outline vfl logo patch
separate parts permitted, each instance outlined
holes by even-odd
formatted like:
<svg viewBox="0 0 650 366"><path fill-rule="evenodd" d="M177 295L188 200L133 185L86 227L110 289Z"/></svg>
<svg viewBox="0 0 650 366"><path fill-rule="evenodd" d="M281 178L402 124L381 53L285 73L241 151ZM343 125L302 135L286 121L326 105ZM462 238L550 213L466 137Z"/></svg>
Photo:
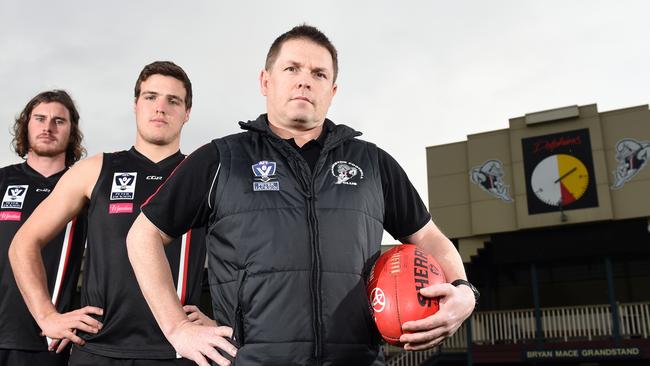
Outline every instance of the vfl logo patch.
<svg viewBox="0 0 650 366"><path fill-rule="evenodd" d="M333 163L331 167L331 174L338 180L334 183L337 184L354 185L356 186L361 179L363 179L364 175L362 169L354 163L343 161L338 161Z"/></svg>
<svg viewBox="0 0 650 366"><path fill-rule="evenodd" d="M498 160L488 160L480 166L477 166L471 169L470 174L470 181L478 186L483 190L487 192L493 196L506 202L513 202L513 200L510 196L508 190L509 186L504 183L503 179L504 173L503 164Z"/></svg>
<svg viewBox="0 0 650 366"><path fill-rule="evenodd" d="M625 183L629 181L640 171L645 167L650 159L650 141L638 141L631 138L627 138L619 141L616 145L616 159L618 163L615 171L613 171L615 182L611 188L614 190L621 188Z"/></svg>
<svg viewBox="0 0 650 366"><path fill-rule="evenodd" d="M253 184L253 191L279 191L279 182L275 176L276 170L276 162L272 162L264 160L252 165L252 169L255 176Z"/></svg>
<svg viewBox="0 0 650 366"><path fill-rule="evenodd" d="M137 172L132 172L126 173L120 172L116 172L113 179L111 191L110 200L133 200L136 184Z"/></svg>
<svg viewBox="0 0 650 366"><path fill-rule="evenodd" d="M6 191L1 204L0 208L5 209L5 208L16 209L22 209L23 204L29 185L9 185Z"/></svg>
<svg viewBox="0 0 650 366"><path fill-rule="evenodd" d="M109 205L109 214L133 213L133 203L128 202L130 203L113 203Z"/></svg>

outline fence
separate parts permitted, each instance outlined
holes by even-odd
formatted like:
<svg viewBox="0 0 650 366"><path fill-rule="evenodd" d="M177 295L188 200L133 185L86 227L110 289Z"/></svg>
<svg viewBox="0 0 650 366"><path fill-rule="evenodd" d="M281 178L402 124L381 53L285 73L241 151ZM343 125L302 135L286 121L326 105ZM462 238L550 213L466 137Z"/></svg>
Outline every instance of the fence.
<svg viewBox="0 0 650 366"><path fill-rule="evenodd" d="M610 305L590 305L586 306L558 307L541 309L542 335L545 340L556 341L610 339L613 335L611 309ZM519 310L475 312L472 317L472 343L486 345L527 343L534 342L536 338L536 325L534 309L523 309ZM385 350L388 360L387 365L398 366L412 366L419 365L436 354L448 351L455 352L464 352L467 348L467 327L465 323L455 334L444 342L443 346L420 352L404 352L399 348L387 346ZM650 334L650 301L641 303L627 303L618 305L619 314L620 334L622 338L642 338L647 339Z"/></svg>

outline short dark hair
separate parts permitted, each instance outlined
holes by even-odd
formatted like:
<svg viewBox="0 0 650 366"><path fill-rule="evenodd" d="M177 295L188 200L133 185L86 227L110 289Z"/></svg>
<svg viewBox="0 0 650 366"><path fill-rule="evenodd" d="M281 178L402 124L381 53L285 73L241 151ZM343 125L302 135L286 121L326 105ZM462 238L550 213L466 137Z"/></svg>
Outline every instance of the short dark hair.
<svg viewBox="0 0 650 366"><path fill-rule="evenodd" d="M69 167L86 155L86 150L82 145L83 135L79 127L79 122L80 116L72 99L66 91L62 90L51 90L42 92L31 99L24 108L20 114L15 120L13 127L13 133L12 146L17 155L24 158L29 151L28 125L33 109L41 103L60 103L67 109L70 115L71 129L68 144L65 155L65 165Z"/></svg>
<svg viewBox="0 0 650 366"><path fill-rule="evenodd" d="M289 31L276 38L272 44L267 54L265 65L265 69L269 71L276 60L283 44L289 40L300 39L305 39L313 42L327 49L332 58L334 75L333 82L336 81L338 74L338 57L337 50L325 34L315 27L306 24L302 24L293 28Z"/></svg>
<svg viewBox="0 0 650 366"><path fill-rule="evenodd" d="M169 61L155 61L145 66L139 75L134 88L134 94L136 99L140 96L141 88L141 83L153 75L160 75L172 77L182 82L186 91L185 103L186 109L190 109L192 106L192 85L190 79L181 67Z"/></svg>

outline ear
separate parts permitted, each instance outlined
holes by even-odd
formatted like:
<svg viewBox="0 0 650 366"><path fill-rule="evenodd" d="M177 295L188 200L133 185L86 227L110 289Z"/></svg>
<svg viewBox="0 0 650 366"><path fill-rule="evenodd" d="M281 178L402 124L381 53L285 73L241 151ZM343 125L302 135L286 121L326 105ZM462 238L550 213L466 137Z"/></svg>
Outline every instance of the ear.
<svg viewBox="0 0 650 366"><path fill-rule="evenodd" d="M188 122L190 117L191 109L190 107L190 109L186 109L184 118L183 123L184 124Z"/></svg>
<svg viewBox="0 0 650 366"><path fill-rule="evenodd" d="M270 73L265 69L263 69L260 73L259 79L260 83L260 89L263 96L267 96L268 85Z"/></svg>
<svg viewBox="0 0 650 366"><path fill-rule="evenodd" d="M332 87L332 98L335 95L338 89L338 85L334 83Z"/></svg>

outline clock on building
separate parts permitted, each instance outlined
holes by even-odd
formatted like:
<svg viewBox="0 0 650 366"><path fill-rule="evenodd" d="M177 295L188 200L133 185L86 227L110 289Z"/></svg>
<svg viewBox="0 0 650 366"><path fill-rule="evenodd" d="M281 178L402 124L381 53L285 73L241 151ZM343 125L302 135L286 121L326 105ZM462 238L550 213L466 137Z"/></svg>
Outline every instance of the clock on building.
<svg viewBox="0 0 650 366"><path fill-rule="evenodd" d="M528 210L529 214L534 214L566 210L578 209L598 206L598 201L594 178L592 154L588 128L571 131L522 139L522 143L526 181Z"/></svg>

